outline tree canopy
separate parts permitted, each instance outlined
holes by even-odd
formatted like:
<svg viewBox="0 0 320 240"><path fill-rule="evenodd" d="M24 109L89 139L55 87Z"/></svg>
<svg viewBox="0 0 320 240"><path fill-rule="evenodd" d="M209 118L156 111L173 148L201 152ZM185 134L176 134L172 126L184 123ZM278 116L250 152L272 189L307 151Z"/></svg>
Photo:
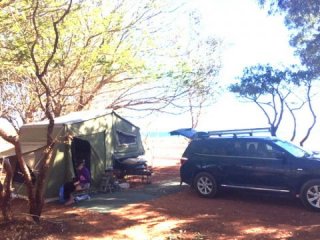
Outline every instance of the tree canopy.
<svg viewBox="0 0 320 240"><path fill-rule="evenodd" d="M310 73L310 77L314 79L319 79L320 75L320 14L319 16L320 8L320 0L314 0L312 1L296 0L285 1L281 0L257 0L263 5L269 8L271 14L283 14L285 18L285 23L289 30L290 30L291 36L290 44L296 49L296 53L300 58L302 64L305 65Z"/></svg>
<svg viewBox="0 0 320 240"><path fill-rule="evenodd" d="M319 16L320 8L320 1L318 0L311 1L295 0L288 1L278 0L258 0L260 5L268 8L270 14L280 14L284 16L284 23L290 31L290 45L294 47L296 55L299 56L301 64L300 70L295 73L292 77L300 86L304 86L306 93L305 102L308 103L308 109L312 116L312 120L305 136L301 141L300 146L304 143L310 134L316 124L317 116L317 111L315 111L312 101L314 94L315 93L319 92L319 86L315 81L320 80L320 14Z"/></svg>
<svg viewBox="0 0 320 240"><path fill-rule="evenodd" d="M52 109L55 116L92 107L96 102L96 96L100 96L99 101L106 108L123 108L143 110L161 110L170 105L184 107L177 101L193 92L205 93L202 87L213 89L216 83L213 78L219 68L218 61L208 62L195 53L204 52L217 58L218 41L213 40L208 44L199 44L208 41L200 37L191 39L197 44L190 45L191 40L184 40L188 33L183 36L174 29L172 13L182 6L171 4L167 1L147 0L136 2L124 0L102 1L77 1L73 2L69 13L57 28L52 27L53 23L69 3L63 0L57 1L47 0L45 1L11 1L3 2L0 15L1 48L0 55L1 96L2 115L18 128L19 124L45 118L44 112L47 101L46 89L36 81L37 70L50 89L52 101ZM60 35L55 49L53 45L56 37L55 30ZM55 53L49 63L47 60L51 55L54 48ZM40 71L46 67L46 72Z"/></svg>
<svg viewBox="0 0 320 240"><path fill-rule="evenodd" d="M235 83L230 86L230 91L239 94L239 96L243 97L255 103L263 112L267 119L268 123L270 126L272 135L275 136L279 126L283 118L286 100L291 93L291 89L288 87L290 83L289 74L288 70L284 70L276 69L269 65L255 65L257 66L248 67L244 69L243 74L240 79L240 83Z"/></svg>

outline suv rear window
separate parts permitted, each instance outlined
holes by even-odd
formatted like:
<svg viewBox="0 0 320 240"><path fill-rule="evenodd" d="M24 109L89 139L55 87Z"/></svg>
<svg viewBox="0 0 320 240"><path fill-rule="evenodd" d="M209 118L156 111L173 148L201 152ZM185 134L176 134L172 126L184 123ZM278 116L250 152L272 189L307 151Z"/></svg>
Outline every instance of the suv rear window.
<svg viewBox="0 0 320 240"><path fill-rule="evenodd" d="M234 153L234 143L232 140L224 139L215 139L207 140L209 139L205 140L196 140L191 142L183 155L186 156L190 154L203 154L222 155L233 155Z"/></svg>

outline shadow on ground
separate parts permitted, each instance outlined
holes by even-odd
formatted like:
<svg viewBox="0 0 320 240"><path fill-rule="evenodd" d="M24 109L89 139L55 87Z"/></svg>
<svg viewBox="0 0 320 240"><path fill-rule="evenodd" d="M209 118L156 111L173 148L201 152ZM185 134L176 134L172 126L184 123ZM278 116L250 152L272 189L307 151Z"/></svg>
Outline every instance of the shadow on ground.
<svg viewBox="0 0 320 240"><path fill-rule="evenodd" d="M133 188L125 189L113 192L101 193L97 192L90 195L91 198L88 200L81 201L75 204L74 207L84 208L89 210L96 211L101 213L105 213L113 210L119 208L126 206L126 205L140 202L149 201L157 198L163 196L181 191L188 187L185 185L180 186L180 182L177 180L171 180L169 181L164 181L157 183L146 184L137 188Z"/></svg>

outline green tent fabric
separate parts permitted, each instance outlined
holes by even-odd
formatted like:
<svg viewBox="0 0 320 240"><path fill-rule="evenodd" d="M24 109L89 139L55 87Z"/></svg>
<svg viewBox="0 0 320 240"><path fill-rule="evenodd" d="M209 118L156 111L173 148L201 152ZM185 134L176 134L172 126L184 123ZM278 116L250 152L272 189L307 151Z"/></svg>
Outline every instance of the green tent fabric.
<svg viewBox="0 0 320 240"><path fill-rule="evenodd" d="M84 111L82 112L74 112L67 115L56 118L54 127L53 136L57 143L55 144L52 164L47 177L45 198L48 200L57 198L59 189L66 181L70 181L75 175L75 165L78 160L85 158L87 166L90 170L92 178L92 187L98 187L101 179L106 169L113 166L113 160L133 157L137 157L144 154L144 150L141 139L140 129L113 111L104 112ZM36 178L38 173L37 171L41 162L44 147L46 143L46 138L48 121L27 124L22 126L19 133L22 151L27 164L33 172ZM15 182L16 194L21 195L25 195L25 189ZM12 149L7 151L0 153L1 156L11 156L10 159L14 159L15 151Z"/></svg>

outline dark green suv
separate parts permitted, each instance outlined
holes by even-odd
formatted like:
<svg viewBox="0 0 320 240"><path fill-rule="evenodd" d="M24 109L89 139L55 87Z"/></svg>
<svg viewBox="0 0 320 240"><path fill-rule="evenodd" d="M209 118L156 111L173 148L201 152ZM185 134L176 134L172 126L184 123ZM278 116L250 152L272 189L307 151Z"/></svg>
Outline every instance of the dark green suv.
<svg viewBox="0 0 320 240"><path fill-rule="evenodd" d="M181 166L180 171L181 181L193 186L199 194L204 197L215 197L221 188L230 188L272 192L279 193L290 193L301 199L303 204L310 209L320 211L320 158L287 141L282 140L274 137L256 136L252 136L253 131L227 131L228 135L219 131L216 135L212 132L201 137L197 137L189 143L181 159Z"/></svg>

